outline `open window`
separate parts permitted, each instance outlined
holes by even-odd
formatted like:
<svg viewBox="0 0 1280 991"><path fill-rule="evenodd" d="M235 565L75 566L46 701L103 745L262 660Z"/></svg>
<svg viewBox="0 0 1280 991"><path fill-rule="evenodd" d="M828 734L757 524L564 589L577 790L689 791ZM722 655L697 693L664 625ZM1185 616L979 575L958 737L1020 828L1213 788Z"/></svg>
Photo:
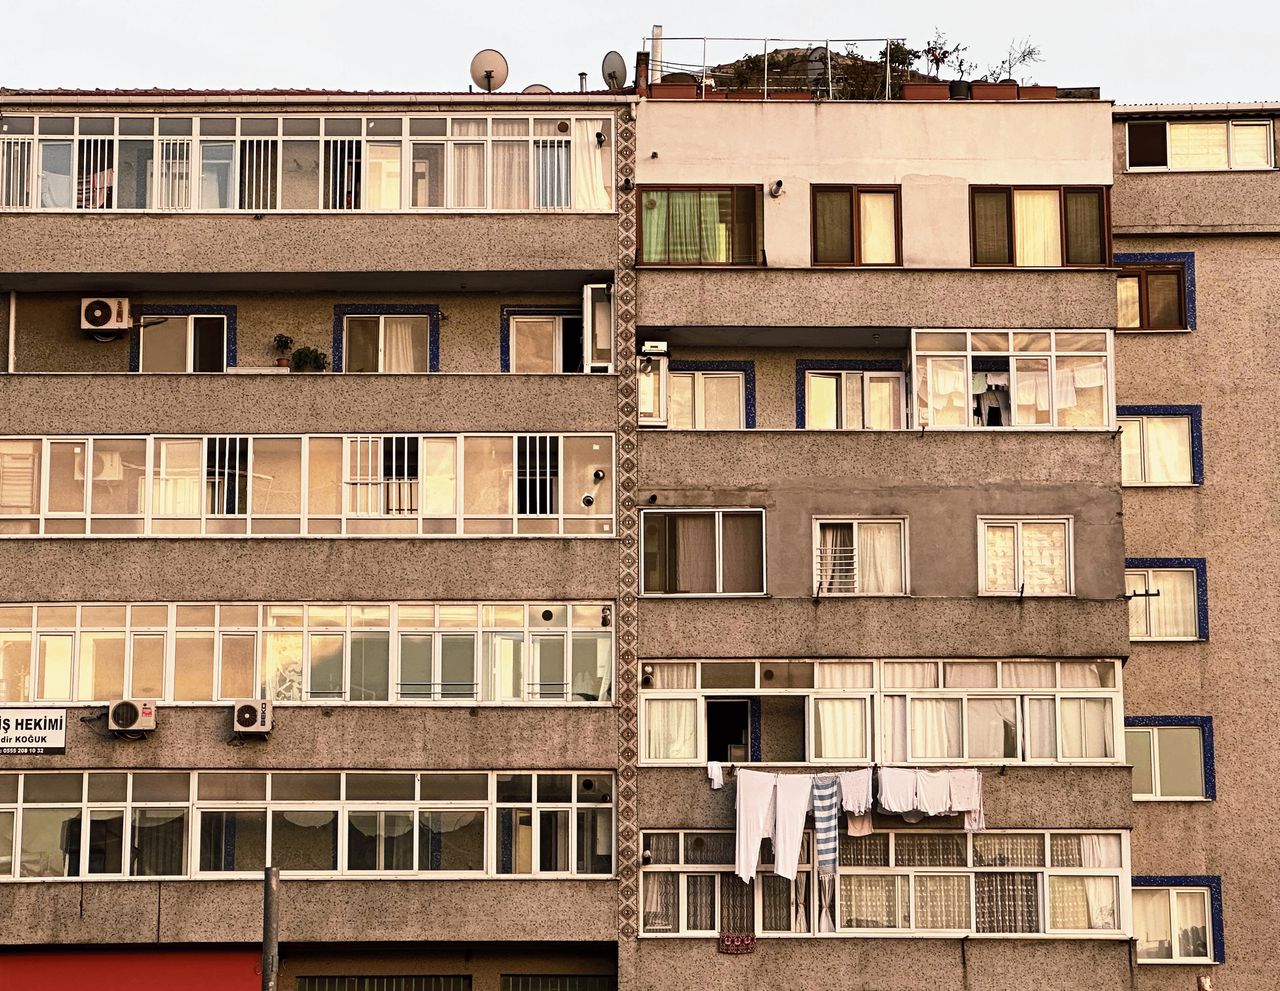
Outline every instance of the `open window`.
<svg viewBox="0 0 1280 991"><path fill-rule="evenodd" d="M805 378L806 409L805 428L819 430L885 430L902 429L905 422L905 378L902 372L850 371L806 371Z"/></svg>
<svg viewBox="0 0 1280 991"><path fill-rule="evenodd" d="M509 315L509 368L512 373L536 374L608 373L613 368L613 305L611 287L604 284L584 285L581 312L521 312L517 309Z"/></svg>
<svg viewBox="0 0 1280 991"><path fill-rule="evenodd" d="M346 318L343 354L343 372L350 373L424 373L429 371L429 348L430 318L425 315L383 315L379 316L351 316Z"/></svg>
<svg viewBox="0 0 1280 991"><path fill-rule="evenodd" d="M746 407L747 372L737 370L672 368L667 358L644 356L638 360L639 418L640 425L686 430L738 430L747 427Z"/></svg>
<svg viewBox="0 0 1280 991"><path fill-rule="evenodd" d="M162 316L145 318L139 331L139 371L146 373L218 373L226 371L227 337L226 317L191 315L187 316Z"/></svg>

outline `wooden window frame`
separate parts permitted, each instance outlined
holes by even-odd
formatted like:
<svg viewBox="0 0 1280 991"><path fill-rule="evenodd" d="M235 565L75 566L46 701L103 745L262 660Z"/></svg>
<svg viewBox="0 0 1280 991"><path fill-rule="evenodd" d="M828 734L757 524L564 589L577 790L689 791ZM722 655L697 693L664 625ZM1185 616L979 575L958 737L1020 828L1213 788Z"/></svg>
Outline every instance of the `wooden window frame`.
<svg viewBox="0 0 1280 991"><path fill-rule="evenodd" d="M1016 264L1016 238L1015 193L1019 191L1034 191L1053 190L1058 192L1059 205L1061 265L1054 268L1096 269L1109 267L1112 263L1113 251L1111 224L1111 187L1097 184L1073 185L1046 185L1019 184L1015 185L969 185L969 235L971 256L970 265L975 268L1019 268L1036 269L1044 266L1020 266ZM1067 223L1066 196L1074 192L1100 192L1100 227L1102 234L1102 261L1094 263L1072 263L1068 261L1069 236ZM975 192L1000 192L1005 194L1008 204L1007 227L1010 256L1008 262L977 262L975 203Z"/></svg>
<svg viewBox="0 0 1280 991"><path fill-rule="evenodd" d="M747 183L711 183L705 184L687 183L683 184L647 184L636 188L637 204L637 244L635 258L635 267L664 268L722 268L755 269L765 267L763 204L763 187ZM750 263L702 261L695 262L649 261L644 260L644 208L643 199L646 193L655 192L689 191L710 192L728 191L731 196L738 190L751 190L754 196L755 216L754 260ZM729 243L731 258L736 228L736 218L731 216Z"/></svg>
<svg viewBox="0 0 1280 991"><path fill-rule="evenodd" d="M902 197L900 184L812 184L810 190L811 266L817 268L848 268L855 267L878 268L897 268L903 266ZM823 262L817 260L817 225L816 202L817 194L824 192L846 192L849 198L851 241L851 261ZM864 193L892 193L894 197L894 243L895 261L869 263L862 260L860 229L861 222L860 195Z"/></svg>
<svg viewBox="0 0 1280 991"><path fill-rule="evenodd" d="M1117 332L1164 331L1184 331L1189 329L1187 322L1187 294L1186 289L1187 277L1186 266L1182 264L1136 265L1120 265L1120 272L1117 278L1137 277L1139 285L1138 303L1139 307L1139 325L1135 327L1116 327ZM1147 279L1150 274L1175 274L1178 278L1178 300L1179 322L1172 326L1155 326L1150 323Z"/></svg>
<svg viewBox="0 0 1280 991"><path fill-rule="evenodd" d="M1139 119L1125 121L1125 171L1136 173L1173 173L1190 174L1207 172L1212 173L1242 171L1272 171L1278 168L1275 147L1275 118L1271 117L1227 117ZM1227 124L1227 167L1221 168L1189 169L1175 168L1170 164L1169 124L1197 124L1223 123ZM1136 123L1158 123L1163 125L1165 134L1165 165L1133 165L1130 161L1130 126ZM1265 166L1236 166L1234 159L1234 129L1236 125L1267 125L1269 132L1269 164Z"/></svg>

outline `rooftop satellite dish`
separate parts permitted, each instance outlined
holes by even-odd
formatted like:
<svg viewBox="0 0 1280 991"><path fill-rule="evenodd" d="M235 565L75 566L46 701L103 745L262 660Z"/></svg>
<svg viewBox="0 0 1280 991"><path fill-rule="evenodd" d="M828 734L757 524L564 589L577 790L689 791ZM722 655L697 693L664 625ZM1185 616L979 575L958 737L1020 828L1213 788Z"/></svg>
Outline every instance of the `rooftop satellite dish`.
<svg viewBox="0 0 1280 991"><path fill-rule="evenodd" d="M817 82L826 75L830 53L825 47L819 46L809 50L806 69L808 80L811 84Z"/></svg>
<svg viewBox="0 0 1280 991"><path fill-rule="evenodd" d="M661 77L661 82L666 83L695 84L699 81L693 74L686 72L676 72L674 73L669 73Z"/></svg>
<svg viewBox="0 0 1280 991"><path fill-rule="evenodd" d="M626 82L627 68L626 62L622 55L616 51L610 51L604 58L602 64L602 76L607 87L611 90L615 90L623 88Z"/></svg>
<svg viewBox="0 0 1280 991"><path fill-rule="evenodd" d="M478 53L471 62L470 69L471 78L475 85L486 92L493 92L505 84L508 76L508 65L504 56L496 50L487 49Z"/></svg>
<svg viewBox="0 0 1280 991"><path fill-rule="evenodd" d="M546 85L538 83L527 85L521 92L524 94L548 94L553 91Z"/></svg>

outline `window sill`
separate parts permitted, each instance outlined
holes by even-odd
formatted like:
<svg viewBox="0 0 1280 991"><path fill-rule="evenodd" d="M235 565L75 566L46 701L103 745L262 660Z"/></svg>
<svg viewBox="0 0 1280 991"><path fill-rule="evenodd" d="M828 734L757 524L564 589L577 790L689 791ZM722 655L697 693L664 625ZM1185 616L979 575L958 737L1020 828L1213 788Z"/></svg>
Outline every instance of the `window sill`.
<svg viewBox="0 0 1280 991"><path fill-rule="evenodd" d="M1221 961L1212 960L1205 958L1200 959L1157 960L1147 959L1138 959L1136 963L1140 966L1157 965L1168 966L1172 965L1177 966L1217 966ZM1142 890L1135 886L1134 890Z"/></svg>
<svg viewBox="0 0 1280 991"><path fill-rule="evenodd" d="M1114 331L1118 334L1181 334L1190 333L1195 329L1188 327L1152 328L1136 327L1117 327Z"/></svg>
<svg viewBox="0 0 1280 991"><path fill-rule="evenodd" d="M1155 166L1151 167L1126 167L1125 174L1145 175L1156 174L1191 175L1209 175L1243 173L1261 173L1276 172L1278 167L1270 166L1231 168L1175 169L1167 166L1163 167Z"/></svg>
<svg viewBox="0 0 1280 991"><path fill-rule="evenodd" d="M1130 643L1200 643L1207 642L1207 638L1193 637L1180 637L1176 638L1172 637L1159 638L1155 637L1136 637L1130 636Z"/></svg>
<svg viewBox="0 0 1280 991"><path fill-rule="evenodd" d="M1135 795L1132 799L1135 803L1158 803L1173 804L1196 803L1211 803L1216 800L1205 797L1174 797L1152 796L1139 796Z"/></svg>
<svg viewBox="0 0 1280 991"><path fill-rule="evenodd" d="M669 599L733 599L740 598L763 599L770 598L770 594L766 592L755 593L751 592L733 593L675 593L641 592L639 598L656 600Z"/></svg>
<svg viewBox="0 0 1280 991"><path fill-rule="evenodd" d="M978 596L982 598L1023 600L1036 599L1073 599L1077 596L1073 592L1059 593L1021 594L1017 592L995 591L979 591Z"/></svg>
<svg viewBox="0 0 1280 991"><path fill-rule="evenodd" d="M1189 489L1202 488L1204 483L1189 482L1185 483L1179 482L1122 482L1122 488L1143 489L1153 489L1170 488Z"/></svg>

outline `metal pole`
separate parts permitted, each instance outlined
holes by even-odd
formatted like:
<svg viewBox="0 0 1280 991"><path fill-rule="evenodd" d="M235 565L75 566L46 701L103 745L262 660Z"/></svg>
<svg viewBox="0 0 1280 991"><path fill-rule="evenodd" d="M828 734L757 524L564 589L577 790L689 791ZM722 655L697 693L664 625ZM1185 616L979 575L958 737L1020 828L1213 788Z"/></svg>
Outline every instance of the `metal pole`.
<svg viewBox="0 0 1280 991"><path fill-rule="evenodd" d="M885 44L885 51L886 73L885 79L886 85L886 91L885 100L891 100L891 39L886 39Z"/></svg>
<svg viewBox="0 0 1280 991"><path fill-rule="evenodd" d="M828 100L834 99L833 90L831 40L826 38L825 44L826 60L828 91Z"/></svg>
<svg viewBox="0 0 1280 991"><path fill-rule="evenodd" d="M264 871L262 961L261 971L262 975L261 987L262 991L276 991L279 959L278 948L279 928L278 911L279 871L277 867L267 867Z"/></svg>
<svg viewBox="0 0 1280 991"><path fill-rule="evenodd" d="M768 44L769 38L764 38L763 71L763 99L768 100Z"/></svg>

